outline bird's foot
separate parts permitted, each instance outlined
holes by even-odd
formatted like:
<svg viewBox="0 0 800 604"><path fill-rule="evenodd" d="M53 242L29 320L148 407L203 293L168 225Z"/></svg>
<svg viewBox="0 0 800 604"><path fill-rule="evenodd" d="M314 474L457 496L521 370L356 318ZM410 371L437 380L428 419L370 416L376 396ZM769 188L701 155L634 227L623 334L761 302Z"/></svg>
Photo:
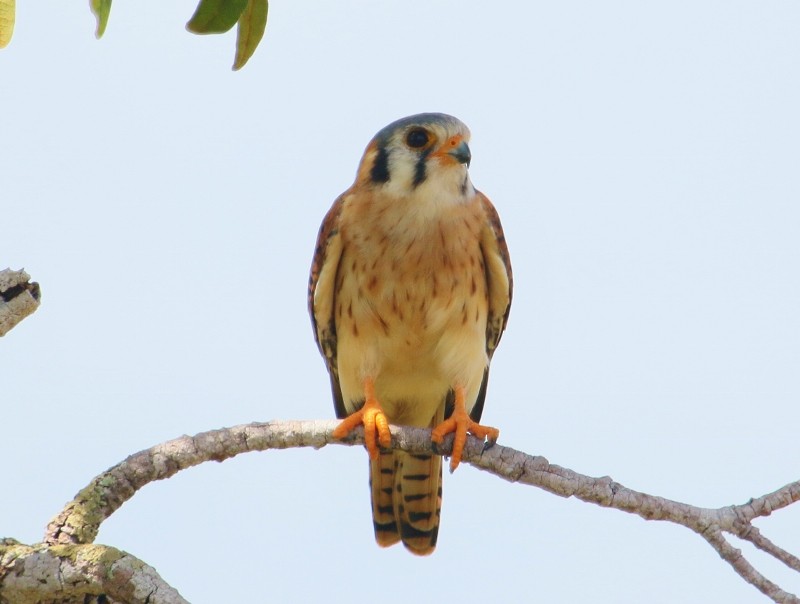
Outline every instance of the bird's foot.
<svg viewBox="0 0 800 604"><path fill-rule="evenodd" d="M462 459L467 433L486 441L489 446L493 445L499 437L499 432L497 428L481 425L470 418L465 406L465 392L463 387L459 386L455 388L455 402L454 409L450 417L434 428L432 432L432 441L437 444L441 444L445 436L451 432L455 433L450 461L450 472L455 471Z"/></svg>
<svg viewBox="0 0 800 604"><path fill-rule="evenodd" d="M364 429L365 445L371 459L377 459L379 452L379 445L384 448L390 448L391 442L388 420L375 396L373 383L371 379L365 381L365 402L362 407L345 418L334 430L332 434L334 438L341 439L363 423Z"/></svg>

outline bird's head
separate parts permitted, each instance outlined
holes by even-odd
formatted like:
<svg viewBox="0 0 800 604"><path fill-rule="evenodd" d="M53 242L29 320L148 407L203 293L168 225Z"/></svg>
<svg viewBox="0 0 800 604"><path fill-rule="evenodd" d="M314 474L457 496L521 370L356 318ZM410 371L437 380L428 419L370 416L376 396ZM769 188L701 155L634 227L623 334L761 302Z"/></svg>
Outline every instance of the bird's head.
<svg viewBox="0 0 800 604"><path fill-rule="evenodd" d="M401 197L422 193L426 196L457 198L471 197L474 191L467 172L471 157L469 146L470 132L466 125L454 117L439 113L422 113L397 120L380 130L370 142L360 163L357 179L359 185L372 187L392 196Z"/></svg>

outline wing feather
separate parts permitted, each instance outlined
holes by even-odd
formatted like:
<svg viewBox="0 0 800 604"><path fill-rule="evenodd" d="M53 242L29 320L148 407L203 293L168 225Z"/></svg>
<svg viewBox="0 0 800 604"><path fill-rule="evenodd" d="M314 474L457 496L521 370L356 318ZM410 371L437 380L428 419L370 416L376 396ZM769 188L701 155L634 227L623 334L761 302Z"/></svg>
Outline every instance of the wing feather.
<svg viewBox="0 0 800 604"><path fill-rule="evenodd" d="M344 196L336 200L322 222L318 236L310 273L308 291L308 303L316 342L325 360L330 377L332 394L337 417L342 418L347 415L344 405L339 379L337 357L337 339L335 323L336 285L338 271L342 253L342 241L339 229L339 222L342 209Z"/></svg>
<svg viewBox="0 0 800 604"><path fill-rule="evenodd" d="M500 340L507 323L511 304L513 289L513 278L509 254L504 234L498 213L490 201L482 194L478 192L486 217L486 223L482 233L481 244L485 267L489 299L486 339L487 354L491 358Z"/></svg>
<svg viewBox="0 0 800 604"><path fill-rule="evenodd" d="M498 213L487 197L477 192L487 221L481 235L481 246L486 274L487 287L489 302L486 331L486 352L490 361L506 327L511 304L513 289L513 278L508 249ZM480 420L485 402L490 368L487 364L476 401L470 413L471 418L476 422Z"/></svg>

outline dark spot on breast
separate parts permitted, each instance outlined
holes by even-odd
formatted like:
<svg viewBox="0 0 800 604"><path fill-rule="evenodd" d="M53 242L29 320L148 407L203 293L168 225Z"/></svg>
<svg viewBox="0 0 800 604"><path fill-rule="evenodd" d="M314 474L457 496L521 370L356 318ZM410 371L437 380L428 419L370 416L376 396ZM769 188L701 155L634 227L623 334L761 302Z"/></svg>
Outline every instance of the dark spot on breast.
<svg viewBox="0 0 800 604"><path fill-rule="evenodd" d="M378 276L373 274L370 279L368 283L368 288L370 291L374 291L374 290L377 286L378 281L377 277Z"/></svg>
<svg viewBox="0 0 800 604"><path fill-rule="evenodd" d="M348 310L347 313L349 318L352 319L353 317L352 302L351 300L348 306Z"/></svg>
<svg viewBox="0 0 800 604"><path fill-rule="evenodd" d="M391 301L391 309L394 314L398 316L401 321L405 318L402 311L402 307L398 304L397 300L396 291L393 291Z"/></svg>
<svg viewBox="0 0 800 604"><path fill-rule="evenodd" d="M353 335L354 337L358 337L359 334L356 321L355 323L354 321L352 324L352 329Z"/></svg>
<svg viewBox="0 0 800 604"><path fill-rule="evenodd" d="M471 294L473 295L476 293L477 289L477 285L474 276L474 274L471 279Z"/></svg>

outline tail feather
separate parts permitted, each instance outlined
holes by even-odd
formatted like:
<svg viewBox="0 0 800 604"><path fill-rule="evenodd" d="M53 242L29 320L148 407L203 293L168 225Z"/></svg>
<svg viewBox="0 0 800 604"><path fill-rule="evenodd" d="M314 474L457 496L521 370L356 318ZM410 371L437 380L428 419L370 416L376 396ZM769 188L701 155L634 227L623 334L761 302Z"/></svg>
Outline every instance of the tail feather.
<svg viewBox="0 0 800 604"><path fill-rule="evenodd" d="M440 517L441 503L442 456L416 455L401 452L396 454L403 458L400 464L399 475L396 479L395 507L398 515L401 539L408 550L419 555L426 555L432 553L437 541Z"/></svg>
<svg viewBox="0 0 800 604"><path fill-rule="evenodd" d="M399 529L394 505L395 475L397 463L393 452L381 452L378 458L370 461L370 481L374 528L376 541L382 547L387 547L397 543L400 539Z"/></svg>
<svg viewBox="0 0 800 604"><path fill-rule="evenodd" d="M416 555L428 555L435 549L439 528L442 492L442 457L437 455L419 455L398 451L380 453L378 459L370 461L370 479L375 537L380 546L387 547L401 540L407 549ZM442 421L443 409L437 413L431 425Z"/></svg>

